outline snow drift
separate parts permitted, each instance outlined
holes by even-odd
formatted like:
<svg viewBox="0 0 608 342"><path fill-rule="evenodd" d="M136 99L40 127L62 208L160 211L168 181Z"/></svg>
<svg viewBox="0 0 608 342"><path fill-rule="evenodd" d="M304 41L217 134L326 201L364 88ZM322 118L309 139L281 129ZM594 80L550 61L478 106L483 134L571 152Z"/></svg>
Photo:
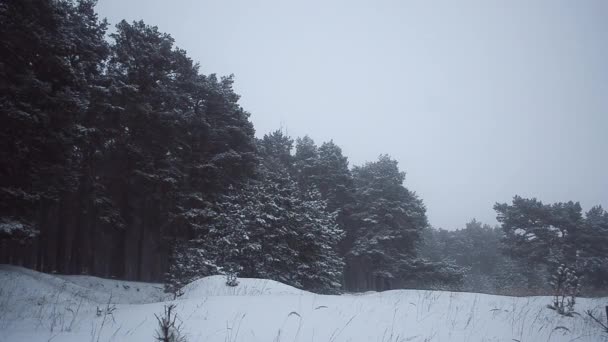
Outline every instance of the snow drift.
<svg viewBox="0 0 608 342"><path fill-rule="evenodd" d="M202 298L210 296L248 296L271 295L301 295L307 292L282 283L270 280L250 278L238 280L238 286L226 286L226 277L217 275L204 278L194 281L183 288L183 294L179 299L191 299Z"/></svg>
<svg viewBox="0 0 608 342"><path fill-rule="evenodd" d="M214 276L195 281L184 288L184 295L171 303L177 304L177 313L188 341L222 342L289 341L377 341L381 342L428 341L608 341L608 337L586 316L563 317L546 308L550 297L511 297L437 291L401 290L355 295L328 296L309 293L274 281L258 279L240 279L237 287L226 287L224 277ZM159 314L168 302L161 285L103 279L85 276L55 276L11 266L0 266L0 341L126 341L135 342L152 341L156 325L154 314ZM604 305L608 304L608 298L592 299L581 298L575 309L579 312L589 309L599 314Z"/></svg>

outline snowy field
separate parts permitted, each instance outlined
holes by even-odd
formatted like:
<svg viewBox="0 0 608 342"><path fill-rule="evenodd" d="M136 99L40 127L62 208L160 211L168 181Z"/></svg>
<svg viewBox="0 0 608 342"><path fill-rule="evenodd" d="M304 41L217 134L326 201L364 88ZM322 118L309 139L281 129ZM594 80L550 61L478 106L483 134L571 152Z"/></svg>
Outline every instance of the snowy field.
<svg viewBox="0 0 608 342"><path fill-rule="evenodd" d="M329 296L312 294L273 281L254 279L241 279L238 287L226 287L224 277L215 276L202 279L186 286L182 297L174 302L188 341L229 342L328 341L370 341L387 342L410 341L608 341L596 324L583 315L566 318L546 308L550 297L520 298L467 293L433 291L401 290L353 295ZM0 265L0 342L25 341L120 341L143 342L153 341L157 323L154 314L161 314L168 299L159 284L118 281L85 276L62 276L48 275L17 267ZM576 308L581 314L589 308L600 314L608 299L587 299L581 298Z"/></svg>

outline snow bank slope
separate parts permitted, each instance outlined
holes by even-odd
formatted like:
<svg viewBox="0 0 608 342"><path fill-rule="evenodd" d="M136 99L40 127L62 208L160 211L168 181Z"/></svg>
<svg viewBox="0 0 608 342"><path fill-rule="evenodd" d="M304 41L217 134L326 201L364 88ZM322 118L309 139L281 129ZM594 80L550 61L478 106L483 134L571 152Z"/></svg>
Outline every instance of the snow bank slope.
<svg viewBox="0 0 608 342"><path fill-rule="evenodd" d="M80 275L75 276L55 275L42 273L20 267L5 265L0 265L0 283L4 292L21 299L36 300L43 298L57 297L68 299L80 299L93 303L107 303L110 298L113 303L130 304L138 304L158 302L170 297L164 293L162 284L147 283L107 279Z"/></svg>
<svg viewBox="0 0 608 342"><path fill-rule="evenodd" d="M210 277L193 283L186 287L184 297L174 302L189 342L211 342L302 341L340 342L469 341L608 341L608 337L583 315L570 318L561 317L545 307L551 298L545 297L518 298L464 293L407 290L359 295L325 296L312 294L270 281L240 279L243 289L225 287L223 277ZM56 277L17 268L0 267L0 341L54 341L78 342L83 341L122 341L137 342L152 341L156 324L154 314L160 314L166 302L142 304L116 304L110 316L96 315L98 305L89 299L80 301L76 292L70 292L75 288L83 288L83 278L97 294L115 287L113 281L88 277L84 278ZM590 308L598 313L608 302L608 298L598 299L580 299L576 309L580 312ZM52 290L65 283L65 301L55 301ZM35 296L32 289L49 290L46 294L40 290Z"/></svg>
<svg viewBox="0 0 608 342"><path fill-rule="evenodd" d="M234 287L226 286L226 277L218 275L203 278L186 285L183 289L184 294L179 299L192 299L213 296L248 296L271 295L301 295L308 292L271 280L250 278L238 279L239 285Z"/></svg>

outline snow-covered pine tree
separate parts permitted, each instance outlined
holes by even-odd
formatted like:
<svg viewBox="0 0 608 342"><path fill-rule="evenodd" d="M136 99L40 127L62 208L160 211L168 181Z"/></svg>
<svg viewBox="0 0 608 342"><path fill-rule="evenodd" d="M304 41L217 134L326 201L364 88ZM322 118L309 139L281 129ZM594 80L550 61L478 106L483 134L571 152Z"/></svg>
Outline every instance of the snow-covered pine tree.
<svg viewBox="0 0 608 342"><path fill-rule="evenodd" d="M342 274L344 263L338 253L337 247L344 234L342 229L338 226L335 220L336 214L327 212L327 205L317 190L312 189L301 195L296 202L294 219L298 222L299 237L297 241L299 254L298 263L299 281L304 288L323 293L335 293L342 287Z"/></svg>
<svg viewBox="0 0 608 342"><path fill-rule="evenodd" d="M291 140L276 131L260 142L260 158L255 177L239 189L233 188L227 195L219 196L206 212L196 211L191 216L197 223L192 238L181 243L181 247L176 248L175 258L168 276L172 290L198 277L223 273L237 273L239 277L253 277L273 279L298 287L321 292L335 292L340 288L342 261L336 252L336 245L343 234L335 223L334 216L326 211L326 204L314 189L304 193L289 172L290 158L286 153Z"/></svg>
<svg viewBox="0 0 608 342"><path fill-rule="evenodd" d="M293 160L295 177L299 185L304 191L317 186L320 175L319 172L319 155L317 146L311 138L305 135L303 138L296 138L295 153Z"/></svg>
<svg viewBox="0 0 608 342"><path fill-rule="evenodd" d="M582 231L583 223L582 210L580 204L576 202L545 204L535 198L529 199L515 196L511 204L501 204L497 203L494 207L498 214L497 219L500 223L504 234L502 240L504 250L508 255L522 264L527 281L526 287L538 289L547 288L551 270L555 269L562 263L575 264L579 251L578 242Z"/></svg>
<svg viewBox="0 0 608 342"><path fill-rule="evenodd" d="M338 213L338 222L345 230L349 213L354 202L354 182L353 177L349 168L348 158L343 155L341 148L332 141L323 143L318 150L319 156L317 166L317 171L319 175L316 180L316 185L322 196L327 202L329 211Z"/></svg>
<svg viewBox="0 0 608 342"><path fill-rule="evenodd" d="M263 158L262 167L271 183L284 185L285 189L278 194L289 194L288 199L281 202L289 204L283 213L287 215L285 227L289 227L290 235L289 243L297 252L296 273L291 282L297 286L319 292L336 292L341 286L343 262L337 251L338 244L343 236L343 231L340 226L336 224L336 213L328 210L327 201L323 199L318 190L318 183L324 175L320 173L317 148L313 140L307 137L297 140L295 157L286 155L291 150L293 141L280 132L275 132L264 137L260 142L260 153Z"/></svg>
<svg viewBox="0 0 608 342"><path fill-rule="evenodd" d="M383 290L399 286L410 277L414 277L417 267L415 245L420 232L428 225L424 205L418 197L403 186L405 174L398 169L397 162L386 155L381 155L378 160L353 169L356 189L356 205L353 216L353 242L346 257L346 282L351 290Z"/></svg>
<svg viewBox="0 0 608 342"><path fill-rule="evenodd" d="M62 203L65 212L58 213L61 197L77 189L79 180L78 164L81 157L80 143L87 135L81 124L91 100L91 93L101 73L100 65L108 54L108 44L104 38L108 24L99 20L94 10L95 1L78 1L25 0L21 1L3 1L0 8L0 72L2 101L0 101L0 202L0 239L29 239L44 233L39 229L55 226L57 222L41 222L41 217L51 217L57 220L71 214L76 206ZM59 229L43 237L56 245L67 233ZM44 258L39 258L39 270L63 269L65 258L60 258L60 265L40 262ZM67 248L59 248L61 254Z"/></svg>

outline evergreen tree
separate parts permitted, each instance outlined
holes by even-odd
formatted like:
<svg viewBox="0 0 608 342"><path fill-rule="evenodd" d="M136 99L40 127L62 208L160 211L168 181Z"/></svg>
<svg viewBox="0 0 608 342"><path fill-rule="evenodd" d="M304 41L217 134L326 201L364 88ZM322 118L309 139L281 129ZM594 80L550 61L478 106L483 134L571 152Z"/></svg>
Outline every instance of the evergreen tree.
<svg viewBox="0 0 608 342"><path fill-rule="evenodd" d="M341 222L345 221L349 211L354 201L354 183L352 175L349 169L348 159L343 155L340 147L336 145L333 141L323 143L318 150L319 157L318 160L318 169L317 186L322 195L328 202L329 211L339 211L338 221ZM344 219L340 219L343 215ZM347 225L343 224L344 228Z"/></svg>
<svg viewBox="0 0 608 342"><path fill-rule="evenodd" d="M175 48L171 37L142 22L119 23L110 43L105 40L106 22L98 20L94 10L95 1L9 1L0 5L2 47L0 66L2 94L0 132L2 165L0 189L0 238L36 237L33 242L22 245L3 241L4 258L46 271L93 274L143 280L158 280L166 270L170 248L177 240L188 238L199 223L195 214L207 210L210 203L229 186L242 182L252 174L255 164L254 131L232 88L233 77L203 76L183 50Z"/></svg>
<svg viewBox="0 0 608 342"><path fill-rule="evenodd" d="M106 24L99 21L93 9L94 1L16 1L4 1L0 7L0 77L2 81L0 85L0 146L0 237L32 237L39 233L41 224L38 218L47 215L57 215L60 199L66 192L73 191L78 185L78 177L75 165L80 157L78 141L85 132L79 122L89 106L90 93L101 71L100 64L107 54L107 44L104 39ZM43 239L53 239L44 233Z"/></svg>
<svg viewBox="0 0 608 342"><path fill-rule="evenodd" d="M267 163L271 161L277 165L279 165L291 174L293 174L293 157L291 153L294 143L293 139L286 135L280 130L275 131L264 135L263 138L258 141L258 151L260 155Z"/></svg>
<svg viewBox="0 0 608 342"><path fill-rule="evenodd" d="M577 243L579 263L583 277L583 286L588 289L593 290L599 290L608 288L608 213L600 206L595 206L588 211L585 215L585 221L578 238Z"/></svg>
<svg viewBox="0 0 608 342"><path fill-rule="evenodd" d="M331 141L324 143L318 149L313 140L306 136L296 141L296 153L294 157L294 161L298 182L302 190L315 189L319 191L322 198L327 204L327 210L336 217L336 222L343 231L347 232L339 247L339 253L344 256L346 252L352 245L352 234L348 234L349 230L351 215L354 203L354 188L353 179L348 166L348 160L342 153L341 148Z"/></svg>
<svg viewBox="0 0 608 342"><path fill-rule="evenodd" d="M544 204L536 199L525 199L515 195L512 205L504 204L496 204L494 208L498 214L497 218L501 225L504 234L503 243L505 251L510 256L527 265L525 274L527 279L527 288L541 288L546 287L546 279L561 263L572 266L577 264L577 241L580 235L580 229L583 223L580 204L574 202L560 203L549 205Z"/></svg>
<svg viewBox="0 0 608 342"><path fill-rule="evenodd" d="M319 167L319 154L317 146L311 138L307 136L296 139L295 153L294 158L294 166L297 182L304 191L311 189L318 189L319 178L321 177Z"/></svg>
<svg viewBox="0 0 608 342"><path fill-rule="evenodd" d="M420 233L427 225L425 208L420 199L402 185L406 175L399 171L396 161L383 154L378 161L353 168L356 191L356 207L352 216L355 224L353 231L353 243L347 254L346 283L356 290L381 289L389 289L397 286L415 273L415 245Z"/></svg>
<svg viewBox="0 0 608 342"><path fill-rule="evenodd" d="M186 241L177 248L176 258L169 273L170 291L201 276L224 273L236 273L240 276L273 279L298 287L319 292L334 292L339 289L343 263L335 250L342 233L335 223L334 217L326 211L325 203L314 189L302 191L284 163L290 161L285 152L290 150L291 140L277 131L259 140L260 159L255 178L238 190L234 189L229 195L220 196L211 210L200 214L207 219L197 228L194 239Z"/></svg>
<svg viewBox="0 0 608 342"><path fill-rule="evenodd" d="M268 246L265 259L274 262L291 262L280 267L271 264L267 268L278 273L270 279L284 278L285 283L319 292L334 292L340 289L343 263L336 250L337 245L343 235L342 230L335 224L335 215L327 211L327 205L315 188L303 189L290 174L291 166L285 162L293 160L287 157L286 151L290 151L292 140L276 132L264 137L260 143L260 153L262 160L260 167L263 182L269 189L264 192L270 195L262 201L264 205L262 212L271 212L270 221L271 229L279 234L264 234L264 239L275 238L266 242Z"/></svg>
<svg viewBox="0 0 608 342"><path fill-rule="evenodd" d="M504 293L522 285L515 277L519 271L515 269L511 260L501 252L501 244L502 230L498 228L493 228L474 219L465 224L465 228L452 231L431 228L424 231L424 237L419 248L420 256L435 262L441 262L453 265L454 268L459 268L462 273L462 284L458 283L446 284L451 288L474 292L497 293Z"/></svg>
<svg viewBox="0 0 608 342"><path fill-rule="evenodd" d="M200 75L196 64L186 56L185 51L173 47L173 38L142 22L128 23L122 20L112 37L115 41L108 67L111 106L106 114L114 117L114 135L110 140L112 148L107 155L113 166L108 176L115 201L126 223L124 233L125 277L140 279L151 279L153 274L161 274L166 266L166 256L176 239L186 238L197 225L197 213L205 212L207 203L229 185L238 183L250 174L254 164L253 128L248 119L249 115L237 103L238 97L232 90L232 77L217 79L214 75L208 76Z"/></svg>

